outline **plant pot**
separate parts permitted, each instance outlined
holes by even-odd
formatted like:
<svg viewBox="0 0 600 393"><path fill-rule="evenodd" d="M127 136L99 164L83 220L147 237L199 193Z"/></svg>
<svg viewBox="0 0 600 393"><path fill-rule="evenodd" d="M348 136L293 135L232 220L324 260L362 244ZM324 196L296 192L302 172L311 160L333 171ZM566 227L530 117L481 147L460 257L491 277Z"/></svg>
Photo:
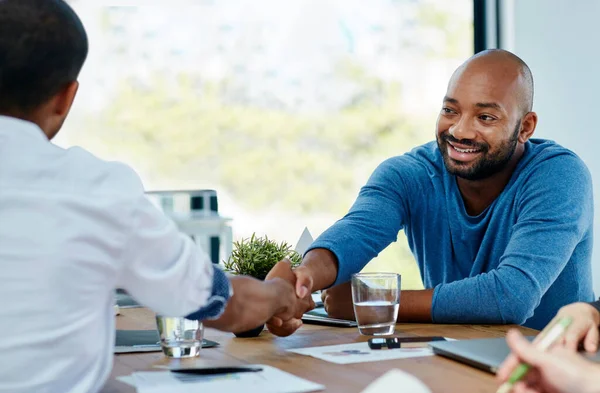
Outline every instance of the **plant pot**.
<svg viewBox="0 0 600 393"><path fill-rule="evenodd" d="M264 323L263 325L247 331L236 333L234 333L235 336L241 338L247 338L258 337L264 329Z"/></svg>

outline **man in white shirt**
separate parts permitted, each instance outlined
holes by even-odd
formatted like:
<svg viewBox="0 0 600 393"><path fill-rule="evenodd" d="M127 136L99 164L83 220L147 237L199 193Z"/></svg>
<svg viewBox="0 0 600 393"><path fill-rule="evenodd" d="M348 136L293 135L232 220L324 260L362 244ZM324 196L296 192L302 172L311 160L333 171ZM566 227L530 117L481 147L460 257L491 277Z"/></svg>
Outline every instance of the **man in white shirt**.
<svg viewBox="0 0 600 393"><path fill-rule="evenodd" d="M62 149L48 142L61 128L77 92L77 77L87 55L88 45L84 28L73 10L63 0L0 0L0 283L0 393L40 392L98 392L110 374L115 327L113 305L115 288L124 288L140 302L163 315L180 316L204 320L206 325L229 331L243 331L260 325L276 314L288 320L298 316L296 310L301 310L291 285L279 279L262 282L248 277L227 278L188 237L178 232L173 223L147 200L139 177L126 165L102 161L80 148Z"/></svg>

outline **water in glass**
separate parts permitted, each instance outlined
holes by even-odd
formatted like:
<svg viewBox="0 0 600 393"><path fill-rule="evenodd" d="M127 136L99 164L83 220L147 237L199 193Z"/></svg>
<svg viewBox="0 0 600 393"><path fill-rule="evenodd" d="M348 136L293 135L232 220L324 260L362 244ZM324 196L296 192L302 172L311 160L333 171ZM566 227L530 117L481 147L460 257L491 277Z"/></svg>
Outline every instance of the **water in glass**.
<svg viewBox="0 0 600 393"><path fill-rule="evenodd" d="M161 341L161 346L164 354L169 357L178 358L185 358L198 356L202 345L202 337L203 329L202 324L198 321L190 320L180 317L171 317L157 316L156 319Z"/></svg>

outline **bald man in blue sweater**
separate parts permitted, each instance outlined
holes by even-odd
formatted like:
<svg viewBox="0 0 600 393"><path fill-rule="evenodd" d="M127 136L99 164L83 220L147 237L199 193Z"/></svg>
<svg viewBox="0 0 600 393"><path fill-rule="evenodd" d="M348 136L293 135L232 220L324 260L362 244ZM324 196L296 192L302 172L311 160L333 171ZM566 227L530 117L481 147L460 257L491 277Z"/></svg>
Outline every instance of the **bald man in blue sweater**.
<svg viewBox="0 0 600 393"><path fill-rule="evenodd" d="M537 115L533 111L533 79L528 66L514 54L501 50L490 50L475 55L457 69L450 80L437 123L436 141L416 148L407 154L389 159L379 166L363 188L348 214L323 233L313 244L295 273L297 296L305 297L315 290L332 287L324 293L325 308L332 317L354 319L348 280L396 238L399 231L404 230L419 267L425 290L402 291L398 321L446 323L519 324L538 329L543 328L562 306L573 302L593 300L591 269L593 202L591 177L584 163L572 152L551 141L531 138L537 125ZM278 335L290 334L301 325L297 320L283 324L275 317L268 327Z"/></svg>

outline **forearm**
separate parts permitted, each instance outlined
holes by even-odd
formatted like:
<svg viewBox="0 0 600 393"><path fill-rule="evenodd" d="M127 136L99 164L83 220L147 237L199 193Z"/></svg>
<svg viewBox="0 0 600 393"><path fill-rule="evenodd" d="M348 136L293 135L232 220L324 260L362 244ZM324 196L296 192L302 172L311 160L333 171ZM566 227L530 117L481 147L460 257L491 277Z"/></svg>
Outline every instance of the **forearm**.
<svg viewBox="0 0 600 393"><path fill-rule="evenodd" d="M239 325L243 325L247 316L246 315L242 302L243 294L243 285L253 285L252 279L245 277L231 277L230 279L233 290L233 294L228 301L224 311L217 319L205 320L203 322L206 326L220 330L227 331L238 331Z"/></svg>
<svg viewBox="0 0 600 393"><path fill-rule="evenodd" d="M433 296L434 291L431 288L426 290L407 290L401 291L400 306L397 321L400 322L417 322L432 323L431 312Z"/></svg>
<svg viewBox="0 0 600 393"><path fill-rule="evenodd" d="M239 276L230 278L233 289L233 295L229 300L223 313L216 319L203 321L206 326L225 331L237 332L252 329L267 321L278 309L282 307L284 297L283 294L279 295L276 287L269 281L262 282L253 278L244 276Z"/></svg>
<svg viewBox="0 0 600 393"><path fill-rule="evenodd" d="M237 331L241 331L238 325L242 322L240 316L243 315L243 310L237 300L237 296L234 295L230 300L227 305L224 312L218 319L212 320L206 320L202 321L205 326L223 331L229 331L233 332Z"/></svg>
<svg viewBox="0 0 600 393"><path fill-rule="evenodd" d="M432 319L434 323L514 324L521 324L531 317L542 295L539 285L528 276L513 268L502 267L483 274L457 281L440 285L435 288L432 304Z"/></svg>
<svg viewBox="0 0 600 393"><path fill-rule="evenodd" d="M330 250L319 248L317 248L310 251L305 255L302 263L297 269L305 269L313 280L313 286L312 290L315 291L330 287L335 282L338 272L338 261L334 254Z"/></svg>

